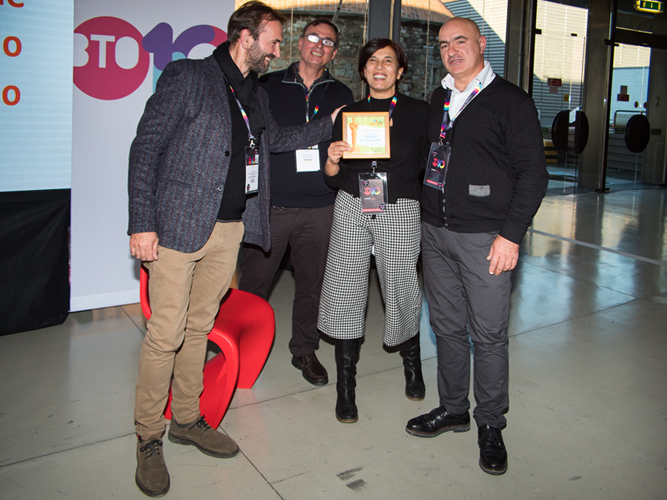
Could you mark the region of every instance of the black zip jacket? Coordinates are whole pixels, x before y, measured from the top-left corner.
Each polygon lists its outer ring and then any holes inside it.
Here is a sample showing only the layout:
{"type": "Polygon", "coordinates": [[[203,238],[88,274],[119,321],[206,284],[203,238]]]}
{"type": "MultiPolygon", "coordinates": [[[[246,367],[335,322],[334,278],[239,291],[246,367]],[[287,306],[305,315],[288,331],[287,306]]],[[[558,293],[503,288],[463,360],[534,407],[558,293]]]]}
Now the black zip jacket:
{"type": "MultiPolygon", "coordinates": [[[[267,74],[260,78],[260,86],[269,94],[269,106],[276,121],[282,126],[302,124],[306,123],[306,111],[310,120],[330,119],[331,113],[337,108],[354,102],[353,94],[346,85],[335,79],[325,70],[324,75],[311,86],[308,101],[306,99],[307,90],[295,73],[298,63],[293,63],[287,69],[267,74]],[[319,105],[319,111],[313,117],[314,109],[319,105]]],[[[322,172],[296,172],[296,152],[271,154],[270,165],[271,193],[271,204],[275,206],[311,208],[328,206],[334,204],[336,192],[325,183],[322,172]]],[[[319,143],[320,165],[323,170],[327,157],[327,151],[330,141],[319,143]]]]}

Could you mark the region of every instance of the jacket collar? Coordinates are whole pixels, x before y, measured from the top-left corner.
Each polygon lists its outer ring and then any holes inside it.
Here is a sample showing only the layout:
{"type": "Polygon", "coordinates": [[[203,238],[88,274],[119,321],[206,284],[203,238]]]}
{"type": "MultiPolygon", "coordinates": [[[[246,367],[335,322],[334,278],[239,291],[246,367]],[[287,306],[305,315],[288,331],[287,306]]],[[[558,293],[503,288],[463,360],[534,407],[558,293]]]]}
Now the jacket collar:
{"type": "MultiPolygon", "coordinates": [[[[284,83],[296,83],[301,85],[305,87],[302,79],[298,72],[298,67],[299,61],[293,63],[285,70],[285,74],[282,81],[284,83]]],[[[329,72],[327,68],[324,69],[322,76],[313,82],[311,88],[323,83],[329,83],[334,81],[334,79],[329,72]]]]}

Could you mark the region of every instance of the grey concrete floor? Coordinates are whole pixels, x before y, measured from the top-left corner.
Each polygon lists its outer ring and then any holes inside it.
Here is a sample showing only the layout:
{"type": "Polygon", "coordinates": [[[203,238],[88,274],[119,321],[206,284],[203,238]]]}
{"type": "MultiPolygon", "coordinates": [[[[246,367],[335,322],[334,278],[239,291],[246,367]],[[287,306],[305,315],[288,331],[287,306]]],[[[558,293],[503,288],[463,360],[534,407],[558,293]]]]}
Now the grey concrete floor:
{"type": "MultiPolygon", "coordinates": [[[[510,327],[510,410],[504,435],[509,455],[509,470],[504,476],[492,477],[479,470],[476,431],[420,440],[404,432],[406,420],[437,406],[435,346],[424,317],[422,324],[422,355],[428,394],[422,403],[404,398],[401,360],[397,353],[387,353],[381,346],[383,313],[377,278],[372,272],[366,337],[358,367],[358,424],[339,424],[334,417],[335,384],[314,388],[290,365],[289,342],[293,277],[285,271],[280,277],[270,301],[276,312],[276,340],[265,369],[252,390],[238,390],[220,427],[238,442],[242,452],[233,459],[215,460],[191,448],[164,442],[172,484],[168,499],[394,499],[417,498],[516,499],[667,499],[667,191],[645,190],[546,198],[523,244],[519,269],[515,270],[510,327]]],[[[146,498],[134,485],[135,451],[132,416],[138,353],[146,327],[138,304],[71,314],[63,325],[0,338],[0,499],[68,499],[146,498]]],[[[324,340],[317,354],[335,380],[333,344],[324,340]]]]}

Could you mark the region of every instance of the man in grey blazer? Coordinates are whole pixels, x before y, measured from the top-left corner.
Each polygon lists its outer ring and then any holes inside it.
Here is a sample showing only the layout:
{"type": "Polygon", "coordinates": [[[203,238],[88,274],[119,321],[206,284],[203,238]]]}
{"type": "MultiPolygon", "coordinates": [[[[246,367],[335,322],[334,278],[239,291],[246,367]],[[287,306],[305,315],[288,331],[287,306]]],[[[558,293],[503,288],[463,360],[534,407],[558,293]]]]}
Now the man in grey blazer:
{"type": "Polygon", "coordinates": [[[228,25],[228,39],[205,60],[180,60],[168,64],[160,78],[154,95],[149,99],[130,150],[129,167],[129,229],[131,253],[148,267],[152,314],[140,354],[134,417],[138,437],[136,483],[147,496],[164,495],[171,486],[162,451],[165,424],[163,413],[172,382],[172,418],[168,439],[179,444],[190,444],[215,457],[231,457],[239,451],[234,440],[207,425],[199,410],[207,341],[222,297],[231,283],[242,238],[267,250],[270,245],[269,222],[269,152],[291,151],[330,138],[333,120],[319,120],[303,126],[279,128],[270,112],[266,93],[257,86],[258,73],[267,72],[271,59],[279,57],[284,16],[260,2],[248,2],[231,15],[228,25]]]}

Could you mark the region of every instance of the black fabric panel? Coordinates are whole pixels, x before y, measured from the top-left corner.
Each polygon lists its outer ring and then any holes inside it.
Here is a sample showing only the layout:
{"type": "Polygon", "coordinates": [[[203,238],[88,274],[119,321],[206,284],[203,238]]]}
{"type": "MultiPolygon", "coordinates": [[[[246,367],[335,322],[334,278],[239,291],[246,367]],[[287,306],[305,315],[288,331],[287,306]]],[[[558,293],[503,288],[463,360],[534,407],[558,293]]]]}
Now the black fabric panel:
{"type": "Polygon", "coordinates": [[[0,193],[0,336],[63,323],[69,311],[69,236],[70,214],[70,189],[38,191],[12,192],[0,193]]]}

